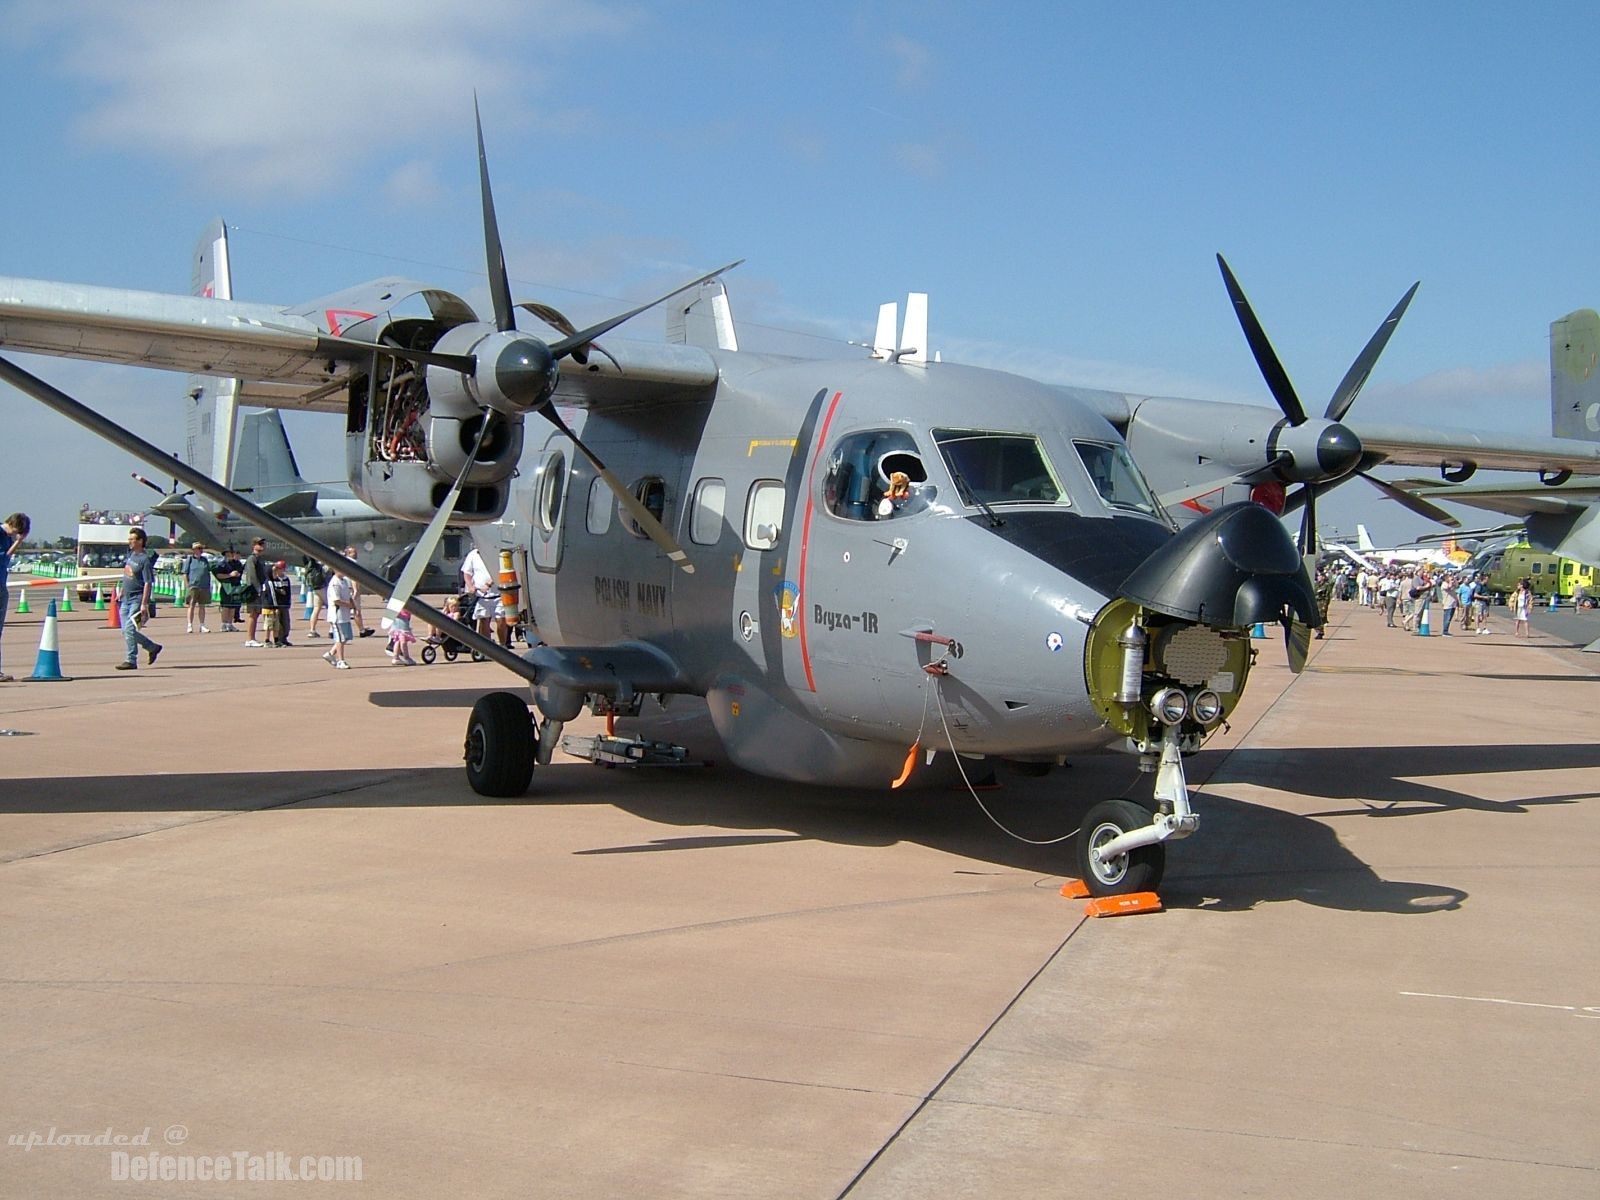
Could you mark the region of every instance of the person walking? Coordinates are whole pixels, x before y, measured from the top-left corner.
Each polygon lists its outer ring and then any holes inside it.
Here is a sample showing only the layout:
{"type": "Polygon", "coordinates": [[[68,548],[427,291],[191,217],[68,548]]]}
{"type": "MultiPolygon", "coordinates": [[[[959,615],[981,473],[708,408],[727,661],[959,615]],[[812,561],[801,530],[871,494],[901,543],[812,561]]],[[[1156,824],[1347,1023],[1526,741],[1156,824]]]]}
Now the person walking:
{"type": "MultiPolygon", "coordinates": [[[[5,620],[9,607],[8,575],[13,554],[31,532],[31,519],[24,513],[18,512],[6,517],[0,529],[0,634],[3,634],[5,620]]],[[[14,677],[0,669],[0,683],[14,682],[14,677]]]]}
{"type": "Polygon", "coordinates": [[[211,600],[212,567],[204,552],[203,543],[195,542],[191,548],[191,554],[184,560],[183,571],[187,589],[188,619],[186,633],[193,634],[197,624],[202,635],[211,632],[205,624],[206,608],[211,600]]]}
{"type": "Polygon", "coordinates": [[[337,669],[351,669],[346,657],[348,644],[353,640],[353,629],[351,615],[354,592],[353,582],[343,572],[340,566],[335,565],[332,570],[332,578],[327,587],[327,603],[331,633],[334,643],[331,649],[323,654],[323,658],[337,669]]]}
{"type": "Polygon", "coordinates": [[[1459,601],[1459,597],[1453,576],[1446,576],[1440,583],[1442,618],[1442,636],[1451,636],[1451,625],[1459,601]]]}
{"type": "MultiPolygon", "coordinates": [[[[376,631],[366,626],[362,612],[362,591],[359,584],[346,574],[346,580],[352,592],[351,610],[348,618],[357,636],[364,638],[374,635],[376,631]]],[[[344,555],[352,561],[358,561],[357,547],[351,545],[344,548],[344,555]]]]}
{"type": "Polygon", "coordinates": [[[137,651],[142,646],[148,654],[147,665],[153,665],[164,648],[143,633],[139,626],[149,620],[151,613],[151,598],[155,582],[155,554],[147,549],[147,539],[144,529],[137,527],[130,530],[128,537],[129,550],[124,564],[120,613],[126,651],[125,660],[115,665],[117,670],[137,670],[137,651]]]}
{"type": "Polygon", "coordinates": [[[322,636],[319,632],[318,627],[323,618],[326,589],[329,578],[328,573],[321,563],[307,556],[303,561],[303,581],[308,595],[309,613],[307,618],[308,638],[318,639],[322,636]]]}
{"type": "Polygon", "coordinates": [[[1511,603],[1513,613],[1515,637],[1529,638],[1529,621],[1532,605],[1532,590],[1527,578],[1520,580],[1512,596],[1511,603]]]}

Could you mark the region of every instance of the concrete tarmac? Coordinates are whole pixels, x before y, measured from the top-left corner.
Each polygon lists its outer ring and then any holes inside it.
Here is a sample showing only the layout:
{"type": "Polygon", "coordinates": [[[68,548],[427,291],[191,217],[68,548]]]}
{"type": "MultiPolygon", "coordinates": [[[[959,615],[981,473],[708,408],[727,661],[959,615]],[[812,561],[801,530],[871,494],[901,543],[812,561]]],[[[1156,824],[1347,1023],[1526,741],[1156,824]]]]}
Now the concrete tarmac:
{"type": "MultiPolygon", "coordinates": [[[[786,786],[718,767],[629,772],[558,760],[514,803],[474,796],[458,767],[466,714],[477,695],[512,683],[489,663],[391,669],[376,638],[355,643],[352,672],[330,670],[311,641],[285,650],[243,649],[241,635],[183,635],[181,617],[152,623],[166,650],[156,667],[119,674],[120,637],[83,611],[62,622],[63,683],[0,686],[0,960],[0,1196],[131,1196],[239,1190],[234,1183],[122,1182],[111,1138],[130,1159],[306,1169],[305,1155],[359,1158],[361,1181],[330,1185],[336,1194],[397,1196],[983,1196],[1079,1192],[1119,1196],[1592,1196],[1600,1186],[1600,1098],[1591,1084],[1600,1036],[1600,938],[1585,905],[1600,882],[1600,735],[1596,664],[1553,636],[1413,638],[1343,604],[1303,676],[1291,677],[1270,640],[1231,728],[1189,764],[1203,829],[1170,851],[1164,913],[1091,922],[1057,891],[1073,850],[1008,839],[964,792],[864,794],[786,786]]],[[[1092,803],[1136,784],[1132,760],[1106,755],[981,795],[994,817],[1035,840],[1068,834],[1092,803]]],[[[10,618],[3,637],[7,670],[25,675],[37,646],[38,618],[10,618]]],[[[661,727],[696,729],[694,704],[675,701],[661,727]]],[[[304,1182],[251,1183],[251,1195],[301,1195],[304,1182]]]]}

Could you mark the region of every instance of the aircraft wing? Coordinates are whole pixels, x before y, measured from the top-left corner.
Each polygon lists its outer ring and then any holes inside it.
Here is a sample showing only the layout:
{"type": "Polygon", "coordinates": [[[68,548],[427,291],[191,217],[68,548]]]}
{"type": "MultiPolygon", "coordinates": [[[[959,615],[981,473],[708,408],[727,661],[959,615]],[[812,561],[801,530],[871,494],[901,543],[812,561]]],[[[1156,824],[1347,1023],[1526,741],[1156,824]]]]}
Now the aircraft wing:
{"type": "Polygon", "coordinates": [[[1461,504],[1484,510],[1524,518],[1537,514],[1557,516],[1583,513],[1600,500],[1600,478],[1573,479],[1559,486],[1548,486],[1537,482],[1446,486],[1435,485],[1408,489],[1430,500],[1461,504]]]}
{"type": "Polygon", "coordinates": [[[1345,424],[1356,433],[1365,452],[1384,464],[1430,467],[1471,463],[1482,469],[1588,473],[1600,473],[1600,444],[1548,436],[1483,433],[1448,427],[1377,424],[1347,419],[1345,424]]]}
{"type": "MultiPolygon", "coordinates": [[[[344,386],[355,353],[315,321],[316,306],[300,311],[264,304],[42,281],[0,276],[0,349],[147,367],[242,380],[239,400],[246,405],[343,413],[345,406],[344,386]]],[[[585,365],[566,364],[556,396],[558,403],[580,407],[650,402],[679,396],[715,384],[719,370],[711,354],[700,346],[609,340],[585,365]]],[[[377,284],[336,299],[348,307],[329,308],[327,313],[365,318],[374,305],[365,294],[377,284]],[[354,306],[365,299],[366,311],[354,306]]],[[[459,303],[443,308],[430,290],[436,314],[450,324],[473,319],[472,311],[459,303]]]]}
{"type": "Polygon", "coordinates": [[[16,351],[160,368],[194,374],[267,381],[308,389],[325,385],[345,368],[327,359],[324,332],[305,317],[271,305],[0,277],[0,346],[16,351]]]}

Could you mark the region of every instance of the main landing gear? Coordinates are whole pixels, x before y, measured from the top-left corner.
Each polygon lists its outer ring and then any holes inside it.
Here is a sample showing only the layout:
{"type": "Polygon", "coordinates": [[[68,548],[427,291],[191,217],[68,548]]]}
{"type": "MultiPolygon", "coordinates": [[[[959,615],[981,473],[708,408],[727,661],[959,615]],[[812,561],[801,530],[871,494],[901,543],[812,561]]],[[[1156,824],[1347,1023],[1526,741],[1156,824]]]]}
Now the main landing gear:
{"type": "Polygon", "coordinates": [[[532,715],[525,700],[510,692],[493,692],[480,697],[473,706],[465,739],[464,756],[469,783],[477,794],[499,798],[520,796],[527,791],[535,765],[537,742],[532,715]]]}
{"type": "Polygon", "coordinates": [[[1164,876],[1166,841],[1187,837],[1198,829],[1199,819],[1190,806],[1176,731],[1169,727],[1164,741],[1154,789],[1156,813],[1126,799],[1106,800],[1094,806],[1085,818],[1077,839],[1078,873],[1092,896],[1113,896],[1153,890],[1164,876]]]}

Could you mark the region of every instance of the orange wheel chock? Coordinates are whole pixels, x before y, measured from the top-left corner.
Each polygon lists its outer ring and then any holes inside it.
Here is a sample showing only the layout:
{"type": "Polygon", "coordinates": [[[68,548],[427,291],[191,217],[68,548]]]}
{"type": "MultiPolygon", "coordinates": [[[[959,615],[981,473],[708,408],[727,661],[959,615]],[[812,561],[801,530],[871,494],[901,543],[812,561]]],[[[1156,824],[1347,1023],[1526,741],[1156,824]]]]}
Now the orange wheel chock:
{"type": "Polygon", "coordinates": [[[1153,892],[1138,892],[1124,895],[1103,897],[1090,900],[1085,909],[1086,917],[1102,917],[1161,911],[1163,907],[1157,894],[1153,892]]]}
{"type": "Polygon", "coordinates": [[[1085,899],[1090,896],[1090,892],[1086,884],[1082,880],[1070,879],[1061,886],[1060,893],[1064,898],[1073,899],[1085,899]]]}

